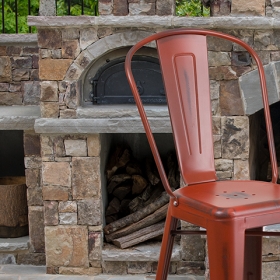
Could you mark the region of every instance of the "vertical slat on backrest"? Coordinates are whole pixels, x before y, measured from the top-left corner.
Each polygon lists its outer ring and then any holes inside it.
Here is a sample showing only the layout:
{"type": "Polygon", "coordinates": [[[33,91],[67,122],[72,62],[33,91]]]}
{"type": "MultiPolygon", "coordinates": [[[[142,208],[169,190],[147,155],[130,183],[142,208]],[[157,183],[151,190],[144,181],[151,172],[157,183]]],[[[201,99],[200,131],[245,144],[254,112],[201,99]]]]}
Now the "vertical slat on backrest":
{"type": "Polygon", "coordinates": [[[183,179],[188,184],[211,181],[216,179],[213,150],[212,127],[211,107],[209,82],[206,36],[200,35],[185,34],[181,35],[175,35],[162,38],[157,41],[158,50],[168,103],[171,120],[179,163],[183,179]]]}

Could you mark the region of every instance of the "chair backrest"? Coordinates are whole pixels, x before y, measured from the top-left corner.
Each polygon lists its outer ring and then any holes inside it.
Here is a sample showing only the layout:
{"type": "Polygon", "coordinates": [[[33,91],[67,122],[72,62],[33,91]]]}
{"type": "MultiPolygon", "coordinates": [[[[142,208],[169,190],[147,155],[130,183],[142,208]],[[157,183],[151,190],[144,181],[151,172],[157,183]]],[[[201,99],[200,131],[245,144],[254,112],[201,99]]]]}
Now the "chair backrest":
{"type": "Polygon", "coordinates": [[[254,50],[248,45],[239,39],[229,35],[218,32],[207,30],[183,29],[175,29],[158,33],[150,36],[136,44],[127,55],[125,65],[127,77],[139,111],[151,148],[164,185],[166,186],[170,195],[172,195],[170,190],[168,184],[156,145],[140,98],[137,89],[131,70],[131,59],[133,55],[139,48],[152,41],[156,40],[158,54],[161,67],[167,100],[180,170],[183,179],[186,184],[194,184],[203,182],[216,181],[214,162],[213,147],[211,106],[209,80],[206,36],[209,35],[229,40],[238,44],[245,48],[255,60],[259,69],[261,86],[263,97],[271,160],[273,172],[273,181],[276,182],[278,176],[277,171],[277,165],[269,109],[264,71],[261,61],[254,50]]]}

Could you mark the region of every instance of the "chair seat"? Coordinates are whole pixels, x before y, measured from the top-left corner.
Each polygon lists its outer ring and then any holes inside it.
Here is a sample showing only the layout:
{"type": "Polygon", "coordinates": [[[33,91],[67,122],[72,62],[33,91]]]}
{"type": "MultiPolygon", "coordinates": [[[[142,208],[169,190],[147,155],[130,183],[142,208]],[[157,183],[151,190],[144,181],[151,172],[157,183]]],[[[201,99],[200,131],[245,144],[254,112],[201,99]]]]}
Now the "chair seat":
{"type": "Polygon", "coordinates": [[[257,181],[247,181],[223,181],[203,183],[192,186],[185,186],[175,191],[174,194],[179,198],[178,202],[181,207],[187,206],[188,210],[192,209],[196,212],[202,212],[206,215],[213,216],[217,218],[233,218],[235,217],[255,215],[262,213],[267,213],[275,211],[280,211],[280,186],[269,182],[257,181]]]}

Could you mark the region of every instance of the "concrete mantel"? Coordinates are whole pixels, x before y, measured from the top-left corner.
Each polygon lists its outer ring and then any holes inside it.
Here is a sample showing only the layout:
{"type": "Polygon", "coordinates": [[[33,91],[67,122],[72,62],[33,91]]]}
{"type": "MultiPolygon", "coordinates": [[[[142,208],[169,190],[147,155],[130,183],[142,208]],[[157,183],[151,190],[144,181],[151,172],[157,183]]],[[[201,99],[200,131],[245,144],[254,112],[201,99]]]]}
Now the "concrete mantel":
{"type": "Polygon", "coordinates": [[[15,44],[19,43],[29,45],[37,45],[38,40],[37,38],[37,34],[1,34],[0,39],[0,45],[3,44],[15,44]]]}
{"type": "Polygon", "coordinates": [[[177,28],[181,27],[196,28],[221,29],[280,29],[280,18],[251,16],[251,17],[232,16],[214,17],[189,17],[167,16],[113,16],[110,15],[106,16],[28,16],[28,26],[47,27],[65,27],[98,26],[112,26],[120,28],[121,27],[154,27],[177,28]]]}
{"type": "MultiPolygon", "coordinates": [[[[122,105],[118,106],[111,105],[107,106],[101,106],[82,108],[78,108],[77,113],[77,119],[62,119],[42,118],[35,120],[35,132],[43,134],[71,133],[76,134],[84,133],[88,134],[97,133],[144,133],[144,129],[137,110],[136,106],[132,105],[122,105]]],[[[155,133],[171,133],[171,128],[167,106],[146,106],[146,113],[151,125],[152,129],[155,133]]]]}
{"type": "Polygon", "coordinates": [[[34,124],[36,119],[40,118],[40,107],[38,106],[0,106],[0,130],[33,130],[34,128],[34,124]]]}

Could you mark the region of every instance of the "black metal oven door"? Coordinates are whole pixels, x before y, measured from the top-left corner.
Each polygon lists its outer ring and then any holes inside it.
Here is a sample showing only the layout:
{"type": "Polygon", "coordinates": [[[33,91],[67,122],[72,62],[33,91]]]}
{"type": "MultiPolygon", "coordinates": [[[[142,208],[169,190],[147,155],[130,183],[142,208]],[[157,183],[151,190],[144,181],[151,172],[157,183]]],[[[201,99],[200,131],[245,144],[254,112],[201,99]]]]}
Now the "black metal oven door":
{"type": "MultiPolygon", "coordinates": [[[[91,96],[93,104],[128,104],[135,103],[125,75],[124,66],[125,57],[122,57],[108,62],[98,70],[95,76],[90,81],[92,88],[91,96]]],[[[166,100],[162,78],[159,62],[157,58],[145,56],[136,56],[132,62],[132,69],[143,104],[166,104],[166,100]]]]}

